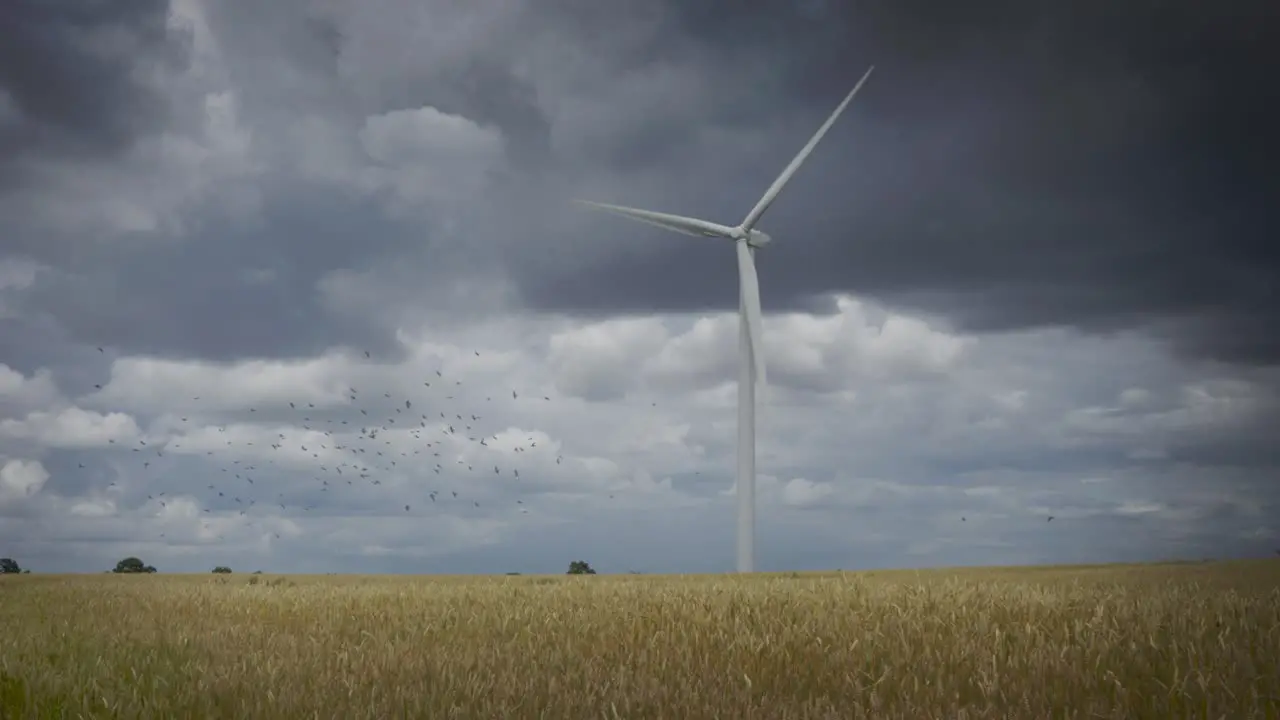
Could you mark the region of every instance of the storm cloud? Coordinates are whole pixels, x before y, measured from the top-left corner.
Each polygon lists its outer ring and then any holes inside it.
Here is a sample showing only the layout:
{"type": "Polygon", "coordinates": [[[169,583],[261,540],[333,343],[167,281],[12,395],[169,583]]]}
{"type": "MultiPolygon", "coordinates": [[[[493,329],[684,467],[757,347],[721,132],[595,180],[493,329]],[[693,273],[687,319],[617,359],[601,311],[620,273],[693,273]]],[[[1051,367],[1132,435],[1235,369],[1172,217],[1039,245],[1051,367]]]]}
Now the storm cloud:
{"type": "MultiPolygon", "coordinates": [[[[1275,39],[1262,29],[1274,12],[1265,2],[1246,2],[1216,11],[1191,2],[1143,5],[983,2],[955,8],[872,2],[828,3],[808,14],[790,4],[767,4],[752,13],[734,13],[714,3],[686,3],[653,36],[675,36],[715,61],[679,101],[681,123],[627,139],[644,147],[627,170],[659,165],[668,182],[661,192],[611,190],[601,199],[626,204],[636,201],[732,223],[740,218],[865,66],[879,67],[853,108],[762,223],[780,239],[760,261],[767,304],[798,308],[806,299],[836,291],[861,293],[949,317],[965,329],[983,331],[1062,325],[1092,331],[1154,326],[1192,356],[1272,365],[1280,356],[1276,318],[1275,212],[1269,199],[1280,192],[1271,164],[1280,156],[1267,128],[1277,124],[1278,92],[1267,77],[1275,39]],[[689,150],[689,137],[735,130],[753,134],[749,160],[689,150]]],[[[732,272],[714,272],[725,251],[628,233],[625,240],[653,246],[624,259],[607,258],[550,279],[523,278],[532,303],[564,310],[729,309],[736,301],[732,272]],[[651,290],[653,277],[664,277],[662,293],[651,290]]],[[[672,109],[623,107],[618,112],[663,115],[672,109]]],[[[605,220],[590,227],[602,235],[619,234],[605,220]]]]}

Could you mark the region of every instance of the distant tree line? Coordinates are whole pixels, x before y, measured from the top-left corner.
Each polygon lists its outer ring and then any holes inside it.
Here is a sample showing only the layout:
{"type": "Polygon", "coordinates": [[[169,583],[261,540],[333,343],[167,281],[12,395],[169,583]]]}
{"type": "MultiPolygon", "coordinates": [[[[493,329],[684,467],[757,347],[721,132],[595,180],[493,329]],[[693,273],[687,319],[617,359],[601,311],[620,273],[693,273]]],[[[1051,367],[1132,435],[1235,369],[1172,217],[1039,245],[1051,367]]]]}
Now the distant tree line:
{"type": "MultiPolygon", "coordinates": [[[[149,574],[158,572],[155,567],[144,563],[139,557],[126,557],[118,562],[115,568],[105,572],[119,574],[149,574]]],[[[573,575],[593,575],[597,573],[586,561],[576,560],[570,563],[566,574],[573,575]]],[[[22,569],[13,558],[0,558],[0,574],[9,574],[30,573],[29,569],[22,569]]],[[[229,567],[220,565],[213,568],[212,573],[217,574],[230,574],[234,571],[229,567]]],[[[506,575],[519,575],[519,572],[510,572],[506,575]]],[[[257,570],[252,574],[261,574],[262,570],[257,570]]]]}

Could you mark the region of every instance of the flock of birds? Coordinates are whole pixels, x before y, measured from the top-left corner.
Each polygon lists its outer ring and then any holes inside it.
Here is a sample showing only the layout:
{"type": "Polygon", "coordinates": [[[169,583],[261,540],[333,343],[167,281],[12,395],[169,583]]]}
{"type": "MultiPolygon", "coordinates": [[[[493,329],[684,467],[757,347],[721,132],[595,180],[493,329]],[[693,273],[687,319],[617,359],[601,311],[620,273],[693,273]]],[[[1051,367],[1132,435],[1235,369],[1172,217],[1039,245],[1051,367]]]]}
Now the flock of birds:
{"type": "MultiPolygon", "coordinates": [[[[253,525],[255,507],[278,507],[282,513],[292,506],[306,513],[317,509],[315,504],[292,501],[307,490],[325,493],[348,486],[371,490],[388,487],[390,479],[421,478],[424,462],[436,479],[420,492],[419,511],[450,503],[481,509],[481,499],[474,482],[504,478],[515,484],[515,506],[525,505],[519,489],[521,455],[540,450],[535,435],[514,442],[504,437],[503,448],[496,447],[499,435],[484,427],[484,417],[471,409],[464,411],[451,406],[462,380],[448,381],[438,369],[422,386],[417,397],[364,394],[353,385],[346,388],[345,416],[334,414],[310,401],[294,400],[278,406],[247,407],[249,415],[280,418],[267,454],[252,441],[231,434],[215,449],[205,447],[202,454],[182,444],[197,436],[195,432],[150,445],[144,437],[128,448],[137,466],[132,468],[149,486],[164,478],[159,462],[167,453],[200,456],[213,463],[220,479],[204,485],[204,504],[197,511],[206,518],[203,527],[209,529],[209,519],[228,516],[243,518],[244,525],[253,525]],[[291,487],[277,493],[271,482],[291,475],[310,475],[310,488],[291,487]],[[468,452],[466,443],[491,452],[468,452]],[[279,462],[272,455],[288,455],[279,462]]],[[[160,515],[175,498],[163,491],[146,495],[160,515]]],[[[402,494],[394,506],[397,513],[414,513],[415,503],[402,504],[402,494]]],[[[527,401],[552,402],[551,396],[525,397],[527,401]]],[[[227,434],[227,424],[213,426],[219,434],[227,434]]],[[[513,402],[521,399],[520,391],[510,390],[513,402]]],[[[183,425],[193,422],[189,415],[178,418],[183,425]]],[[[554,464],[561,465],[565,458],[556,454],[554,464]]],[[[198,408],[201,396],[192,396],[191,401],[198,408]]],[[[127,450],[113,439],[109,444],[127,450]]]]}
{"type": "MultiPolygon", "coordinates": [[[[456,395],[445,393],[462,386],[461,380],[448,381],[438,369],[432,379],[424,380],[418,397],[362,394],[355,386],[346,387],[345,417],[305,400],[287,401],[279,407],[248,407],[248,414],[277,417],[286,432],[276,432],[265,458],[253,440],[227,438],[215,449],[206,447],[201,457],[212,462],[221,479],[204,485],[203,526],[208,531],[210,518],[241,517],[245,526],[253,526],[256,507],[276,507],[283,513],[293,506],[309,514],[317,505],[293,501],[308,490],[325,493],[348,486],[374,491],[391,479],[420,478],[424,462],[436,479],[420,492],[419,513],[437,506],[455,504],[478,509],[482,506],[475,484],[483,479],[509,479],[514,484],[516,506],[527,514],[519,489],[521,455],[539,450],[536,436],[495,447],[500,435],[483,428],[484,415],[450,406],[456,395]],[[291,486],[272,495],[271,481],[309,475],[310,488],[291,486]],[[281,463],[271,456],[282,453],[290,457],[281,463]],[[491,452],[467,452],[466,442],[476,450],[483,448],[491,452]]],[[[199,454],[182,444],[197,434],[179,434],[173,439],[150,445],[144,437],[128,448],[137,463],[133,469],[149,485],[165,479],[159,462],[167,450],[189,456],[199,454]]],[[[162,490],[146,495],[161,516],[175,497],[162,490]]],[[[414,513],[415,502],[401,504],[401,495],[394,510],[398,513],[414,513]]],[[[526,397],[527,401],[552,402],[550,396],[526,397]]],[[[512,401],[520,401],[520,391],[511,390],[512,401]]],[[[225,435],[227,424],[212,426],[225,435]]],[[[555,455],[555,465],[563,464],[564,457],[555,455]]],[[[182,425],[191,422],[190,416],[181,416],[182,425]]],[[[193,395],[191,402],[199,404],[202,397],[193,395]]],[[[361,501],[372,497],[362,492],[361,501]]]]}

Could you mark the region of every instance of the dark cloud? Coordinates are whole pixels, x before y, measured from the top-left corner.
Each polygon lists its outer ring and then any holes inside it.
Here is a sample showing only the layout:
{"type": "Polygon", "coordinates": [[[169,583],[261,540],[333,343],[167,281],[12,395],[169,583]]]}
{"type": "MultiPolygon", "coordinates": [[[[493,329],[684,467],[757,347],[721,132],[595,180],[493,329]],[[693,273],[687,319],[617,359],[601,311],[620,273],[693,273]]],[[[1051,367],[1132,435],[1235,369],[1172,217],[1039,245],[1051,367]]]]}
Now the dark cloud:
{"type": "MultiPolygon", "coordinates": [[[[755,105],[733,104],[738,124],[775,128],[747,173],[716,174],[729,164],[696,152],[666,158],[654,137],[633,138],[670,178],[667,202],[725,222],[740,217],[868,64],[879,67],[864,92],[762,223],[778,240],[760,258],[764,298],[771,310],[795,307],[803,298],[835,290],[860,292],[946,315],[970,330],[1003,330],[1055,324],[1102,332],[1172,320],[1170,337],[1186,353],[1244,363],[1280,362],[1280,321],[1274,311],[1277,282],[1276,223],[1268,199],[1280,193],[1273,169],[1278,152],[1269,128],[1280,124],[1280,92],[1268,76],[1276,61],[1275,8],[1261,0],[1215,8],[1191,2],[1065,4],[990,2],[951,7],[883,2],[829,3],[803,12],[792,4],[762,5],[749,14],[715,2],[671,5],[676,18],[659,34],[674,53],[696,44],[700,57],[715,58],[713,84],[755,91],[755,105]],[[737,211],[713,185],[731,187],[737,211]]],[[[723,247],[626,227],[612,217],[586,221],[597,243],[640,241],[646,249],[521,277],[527,300],[542,307],[581,312],[732,308],[737,297],[730,253],[723,247]]],[[[722,90],[710,92],[698,109],[701,122],[723,122],[722,90]]],[[[678,148],[697,130],[693,121],[683,130],[663,127],[678,148]]],[[[598,199],[644,206],[644,193],[598,199]]],[[[662,55],[652,47],[643,60],[662,55]]]]}
{"type": "Polygon", "coordinates": [[[110,467],[102,463],[97,453],[90,451],[67,451],[50,455],[43,463],[50,476],[42,489],[66,497],[77,497],[88,494],[96,488],[110,488],[110,483],[118,481],[119,477],[110,467]]]}
{"type": "Polygon", "coordinates": [[[90,2],[67,0],[12,0],[0,4],[0,27],[4,27],[4,42],[0,44],[0,191],[16,181],[20,169],[33,159],[64,158],[108,158],[128,149],[137,138],[162,126],[165,121],[165,102],[143,79],[154,66],[180,66],[186,60],[186,37],[167,28],[169,0],[127,0],[90,2]]]}
{"type": "Polygon", "coordinates": [[[128,262],[104,255],[99,262],[84,262],[37,285],[26,300],[32,310],[28,318],[55,317],[67,333],[89,344],[108,347],[115,353],[230,360],[240,357],[307,357],[332,346],[344,344],[384,355],[397,347],[388,329],[359,319],[335,316],[325,305],[316,284],[335,268],[366,269],[375,257],[426,243],[421,235],[369,209],[363,201],[312,187],[305,194],[279,193],[258,223],[213,222],[199,230],[190,241],[128,255],[128,262]]]}
{"type": "MultiPolygon", "coordinates": [[[[531,84],[517,75],[518,45],[513,43],[488,43],[479,37],[477,50],[428,63],[401,65],[395,53],[375,53],[385,64],[376,80],[351,73],[350,38],[337,14],[317,12],[302,3],[287,1],[273,4],[267,10],[259,3],[233,0],[209,5],[209,18],[215,33],[237,52],[226,59],[238,86],[245,88],[251,113],[259,118],[313,108],[348,121],[399,110],[429,107],[501,129],[512,161],[524,168],[542,167],[549,160],[551,127],[531,84]],[[263,79],[261,59],[273,56],[278,71],[263,79]]],[[[406,8],[405,22],[414,14],[406,8]]]]}
{"type": "MultiPolygon", "coordinates": [[[[412,233],[432,234],[430,223],[390,226],[375,202],[296,202],[282,172],[261,189],[268,217],[252,232],[224,229],[215,217],[177,249],[145,258],[66,243],[36,227],[11,233],[10,243],[37,257],[78,258],[68,272],[88,278],[51,301],[57,319],[131,348],[230,356],[304,353],[329,341],[372,342],[315,307],[315,281],[329,270],[379,263],[400,267],[407,287],[507,268],[529,305],[577,314],[733,308],[736,279],[728,248],[583,214],[562,203],[568,193],[731,221],[740,217],[867,65],[879,66],[870,84],[761,224],[779,239],[760,258],[764,299],[769,310],[820,310],[825,292],[845,289],[946,316],[967,330],[1001,330],[1058,324],[1098,332],[1148,325],[1186,354],[1268,364],[1280,358],[1272,220],[1264,199],[1277,193],[1267,132],[1280,105],[1267,77],[1269,4],[1248,0],[1221,11],[1187,3],[1058,5],[991,1],[954,8],[885,2],[764,4],[747,11],[726,2],[597,4],[557,0],[500,21],[454,22],[454,51],[382,48],[375,40],[390,27],[420,22],[412,13],[354,21],[354,11],[322,12],[300,3],[210,3],[204,9],[257,154],[272,163],[302,117],[323,117],[349,143],[367,115],[428,105],[501,130],[514,175],[477,197],[446,258],[438,246],[427,259],[412,233]],[[144,321],[146,301],[183,296],[184,322],[144,321]],[[601,98],[625,90],[605,115],[575,118],[576,102],[601,98]],[[278,281],[245,290],[234,276],[275,263],[278,281]],[[119,311],[103,310],[97,290],[117,291],[119,311]],[[212,318],[220,303],[236,311],[236,320],[212,318]],[[91,313],[64,318],[71,307],[92,307],[91,313]]],[[[0,51],[0,83],[8,109],[0,128],[7,183],[16,182],[15,168],[39,159],[108,156],[166,125],[166,105],[141,78],[152,64],[183,64],[192,38],[166,29],[166,2],[40,3],[23,0],[0,9],[6,26],[21,29],[0,51]]],[[[9,228],[25,228],[22,216],[5,215],[9,228]]]]}
{"type": "MultiPolygon", "coordinates": [[[[132,244],[81,232],[68,239],[20,211],[19,202],[0,209],[0,217],[11,230],[0,257],[10,253],[32,257],[55,266],[21,302],[22,315],[1,320],[13,329],[0,342],[6,358],[24,368],[56,362],[64,349],[49,343],[71,337],[118,352],[227,360],[244,357],[297,357],[343,343],[386,355],[396,347],[388,324],[335,312],[324,304],[318,282],[332,271],[399,270],[389,283],[418,298],[461,270],[480,274],[493,256],[492,249],[466,242],[443,247],[432,238],[437,228],[419,218],[389,217],[383,198],[294,177],[281,154],[304,117],[321,117],[362,161],[355,137],[366,117],[407,108],[434,107],[501,130],[509,160],[518,170],[535,171],[550,162],[549,123],[528,80],[517,77],[512,52],[475,53],[400,73],[385,69],[384,77],[349,76],[342,64],[347,41],[341,18],[314,11],[307,3],[206,3],[200,16],[213,36],[214,51],[188,98],[164,97],[136,79],[149,62],[185,60],[194,35],[166,30],[167,2],[72,5],[21,2],[3,9],[5,22],[30,30],[21,42],[1,49],[0,87],[12,95],[20,125],[0,125],[0,141],[25,144],[20,157],[5,153],[3,162],[65,160],[71,169],[93,147],[99,160],[121,155],[140,140],[170,129],[183,134],[204,126],[204,92],[231,91],[254,156],[271,170],[244,183],[263,198],[262,214],[247,223],[193,201],[182,209],[187,232],[132,244]],[[98,35],[121,28],[136,46],[134,54],[99,58],[88,49],[98,35]],[[49,340],[8,349],[17,334],[49,340]],[[271,278],[247,283],[249,275],[271,278]]],[[[46,178],[14,177],[25,198],[64,198],[67,190],[46,178]]],[[[151,170],[142,164],[122,170],[121,185],[129,188],[130,174],[151,170]]],[[[150,200],[141,189],[133,195],[144,205],[150,200]]],[[[190,179],[174,176],[179,188],[190,179]]],[[[381,314],[375,304],[362,310],[381,314]]]]}
{"type": "Polygon", "coordinates": [[[203,4],[204,16],[220,50],[220,66],[249,114],[259,125],[271,122],[295,123],[301,113],[319,111],[347,116],[340,104],[349,96],[348,88],[341,87],[339,61],[343,37],[340,27],[322,14],[313,11],[309,3],[289,0],[265,4],[240,0],[203,4]]]}
{"type": "Polygon", "coordinates": [[[58,351],[67,349],[61,345],[60,329],[48,327],[49,321],[48,316],[27,318],[21,317],[0,317],[0,356],[9,367],[28,376],[42,367],[48,366],[58,361],[58,351]]]}

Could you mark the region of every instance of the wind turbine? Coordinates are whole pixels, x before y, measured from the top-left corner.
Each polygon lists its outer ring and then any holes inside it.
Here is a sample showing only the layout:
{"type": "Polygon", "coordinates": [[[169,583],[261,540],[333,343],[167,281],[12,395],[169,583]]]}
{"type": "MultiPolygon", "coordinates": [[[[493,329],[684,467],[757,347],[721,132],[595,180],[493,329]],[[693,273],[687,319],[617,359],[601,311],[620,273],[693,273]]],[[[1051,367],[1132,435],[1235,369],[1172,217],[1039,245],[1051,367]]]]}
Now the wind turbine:
{"type": "Polygon", "coordinates": [[[739,572],[752,572],[754,568],[755,470],[755,385],[765,390],[766,378],[762,348],[762,317],[757,273],[754,262],[754,250],[771,242],[770,236],[754,227],[781,191],[822,139],[872,73],[872,65],[808,142],[782,172],[740,224],[732,227],[694,218],[583,200],[575,201],[588,206],[686,235],[725,238],[735,242],[737,253],[740,287],[737,482],[737,567],[739,572]]]}

